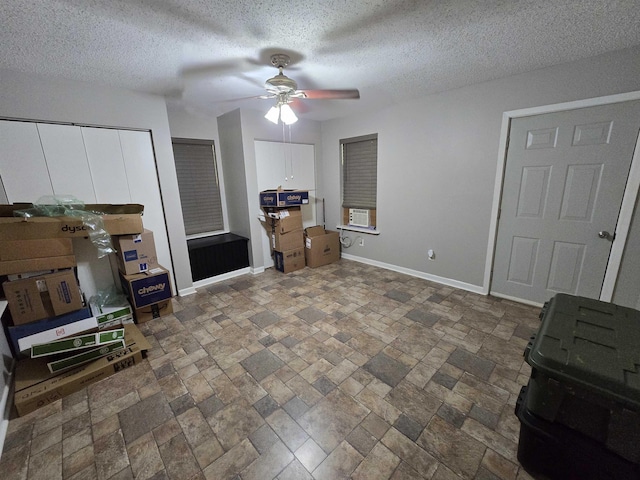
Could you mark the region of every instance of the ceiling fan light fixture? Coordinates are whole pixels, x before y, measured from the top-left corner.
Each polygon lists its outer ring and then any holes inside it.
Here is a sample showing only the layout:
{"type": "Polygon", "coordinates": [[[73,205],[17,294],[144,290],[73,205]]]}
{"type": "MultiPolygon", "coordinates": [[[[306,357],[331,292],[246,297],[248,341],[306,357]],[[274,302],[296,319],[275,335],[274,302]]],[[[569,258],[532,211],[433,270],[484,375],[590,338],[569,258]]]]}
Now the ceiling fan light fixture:
{"type": "Polygon", "coordinates": [[[280,115],[280,109],[276,106],[272,106],[269,110],[265,115],[265,118],[273,123],[277,125],[280,115]]]}
{"type": "Polygon", "coordinates": [[[281,111],[280,114],[281,119],[286,125],[290,125],[298,121],[298,119],[294,112],[288,104],[283,104],[280,108],[281,111]]]}

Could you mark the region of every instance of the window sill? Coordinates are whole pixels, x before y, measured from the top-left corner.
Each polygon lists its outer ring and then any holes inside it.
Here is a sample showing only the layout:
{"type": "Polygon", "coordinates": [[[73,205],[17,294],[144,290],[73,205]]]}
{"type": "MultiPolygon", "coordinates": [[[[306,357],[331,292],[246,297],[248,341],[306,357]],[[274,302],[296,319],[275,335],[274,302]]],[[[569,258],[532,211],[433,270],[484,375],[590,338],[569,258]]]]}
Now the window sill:
{"type": "Polygon", "coordinates": [[[339,230],[353,231],[354,232],[363,233],[373,235],[379,235],[380,231],[376,229],[369,228],[363,227],[359,227],[347,225],[338,225],[335,227],[339,230]]]}

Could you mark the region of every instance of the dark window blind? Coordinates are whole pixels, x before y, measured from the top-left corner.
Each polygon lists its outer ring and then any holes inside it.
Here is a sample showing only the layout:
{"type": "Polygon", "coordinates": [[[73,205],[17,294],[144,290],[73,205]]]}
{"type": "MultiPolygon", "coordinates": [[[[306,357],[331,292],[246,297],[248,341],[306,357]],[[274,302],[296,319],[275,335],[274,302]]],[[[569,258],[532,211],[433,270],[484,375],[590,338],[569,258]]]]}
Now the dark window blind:
{"type": "Polygon", "coordinates": [[[343,208],[352,208],[375,209],[377,196],[377,135],[341,140],[342,147],[343,175],[343,208]]]}
{"type": "Polygon", "coordinates": [[[191,235],[224,230],[224,225],[221,198],[213,145],[212,142],[181,140],[173,140],[173,149],[178,183],[186,234],[191,235]]]}

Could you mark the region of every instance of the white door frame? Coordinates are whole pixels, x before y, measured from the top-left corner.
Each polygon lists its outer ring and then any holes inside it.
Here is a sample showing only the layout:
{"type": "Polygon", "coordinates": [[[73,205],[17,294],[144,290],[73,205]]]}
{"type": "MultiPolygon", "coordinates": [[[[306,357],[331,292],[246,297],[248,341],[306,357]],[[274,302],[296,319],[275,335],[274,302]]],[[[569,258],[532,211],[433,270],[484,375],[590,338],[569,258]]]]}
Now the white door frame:
{"type": "MultiPolygon", "coordinates": [[[[635,100],[640,100],[640,91],[632,92],[550,105],[522,109],[504,112],[502,121],[495,183],[488,245],[482,293],[488,295],[490,291],[492,271],[494,259],[498,225],[498,217],[501,200],[507,154],[507,142],[509,137],[510,125],[512,119],[516,118],[623,102],[635,100]]],[[[612,298],[632,218],[634,208],[640,187],[640,135],[636,140],[635,148],[615,233],[616,242],[613,243],[599,300],[610,302],[612,298]]],[[[539,304],[514,297],[513,300],[538,306],[539,304]]]]}

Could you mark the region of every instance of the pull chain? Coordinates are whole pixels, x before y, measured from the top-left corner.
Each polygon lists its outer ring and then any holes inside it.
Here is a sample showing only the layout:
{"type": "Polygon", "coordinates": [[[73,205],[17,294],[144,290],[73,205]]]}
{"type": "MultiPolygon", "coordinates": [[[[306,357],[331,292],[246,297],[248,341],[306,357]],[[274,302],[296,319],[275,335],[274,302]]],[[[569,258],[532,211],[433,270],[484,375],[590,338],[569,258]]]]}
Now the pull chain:
{"type": "Polygon", "coordinates": [[[289,143],[290,171],[291,174],[290,177],[293,181],[294,176],[293,173],[293,154],[292,150],[291,133],[291,125],[288,125],[289,135],[289,143]]]}
{"type": "Polygon", "coordinates": [[[285,181],[288,181],[287,169],[286,150],[286,143],[285,126],[284,122],[282,122],[282,126],[283,146],[283,156],[285,171],[285,181]]]}

